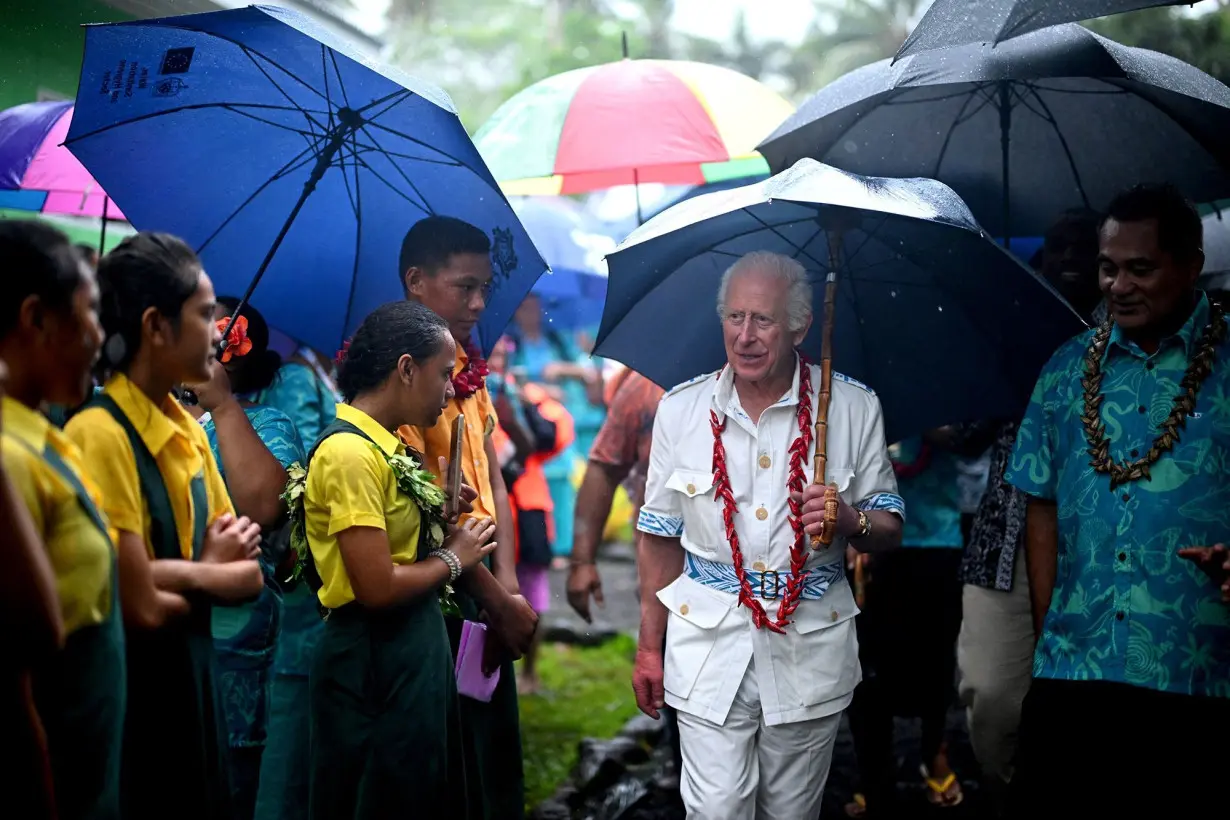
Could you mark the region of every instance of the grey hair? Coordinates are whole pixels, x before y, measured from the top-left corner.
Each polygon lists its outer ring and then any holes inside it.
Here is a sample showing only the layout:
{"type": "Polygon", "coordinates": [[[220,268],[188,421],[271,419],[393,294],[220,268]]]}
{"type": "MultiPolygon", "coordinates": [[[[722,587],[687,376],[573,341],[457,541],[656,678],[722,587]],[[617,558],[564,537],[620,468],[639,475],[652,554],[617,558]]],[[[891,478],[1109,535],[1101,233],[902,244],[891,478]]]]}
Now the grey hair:
{"type": "Polygon", "coordinates": [[[724,318],[726,300],[730,281],[736,277],[754,271],[783,280],[787,286],[787,328],[791,333],[801,330],[812,317],[813,289],[804,266],[795,259],[785,255],[767,251],[756,251],[746,254],[737,260],[724,272],[720,281],[717,300],[718,316],[724,318]]]}

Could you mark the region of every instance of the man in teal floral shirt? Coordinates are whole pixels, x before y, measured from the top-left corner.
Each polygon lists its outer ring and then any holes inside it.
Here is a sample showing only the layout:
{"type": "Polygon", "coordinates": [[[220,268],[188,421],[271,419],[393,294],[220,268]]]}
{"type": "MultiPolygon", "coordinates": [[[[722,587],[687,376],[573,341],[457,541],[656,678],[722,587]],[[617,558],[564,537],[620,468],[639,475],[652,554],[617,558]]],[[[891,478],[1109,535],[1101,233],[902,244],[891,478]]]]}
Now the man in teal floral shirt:
{"type": "Polygon", "coordinates": [[[1171,187],[1141,186],[1118,196],[1100,227],[1099,282],[1107,300],[1108,322],[1065,343],[1044,368],[1021,426],[1005,480],[1031,496],[1026,522],[1026,553],[1037,641],[1033,681],[1023,712],[1017,785],[1023,817],[1047,816],[1061,799],[1067,811],[1112,816],[1199,816],[1209,805],[1224,804],[1224,779],[1230,769],[1230,612],[1221,590],[1227,579],[1223,542],[1230,541],[1230,344],[1222,311],[1194,287],[1203,263],[1201,219],[1193,207],[1171,187]]]}

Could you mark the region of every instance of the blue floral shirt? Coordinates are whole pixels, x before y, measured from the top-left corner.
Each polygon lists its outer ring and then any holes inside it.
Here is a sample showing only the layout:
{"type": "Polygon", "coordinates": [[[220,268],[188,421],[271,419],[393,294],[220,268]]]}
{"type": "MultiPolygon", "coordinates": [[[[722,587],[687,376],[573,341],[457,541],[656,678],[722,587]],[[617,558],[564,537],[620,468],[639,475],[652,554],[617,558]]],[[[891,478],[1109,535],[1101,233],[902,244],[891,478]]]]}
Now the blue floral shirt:
{"type": "MultiPolygon", "coordinates": [[[[214,607],[212,628],[215,644],[220,697],[227,726],[229,747],[236,748],[264,745],[268,722],[268,692],[275,651],[280,644],[297,639],[281,628],[281,596],[273,577],[274,568],[270,560],[261,560],[267,583],[259,599],[238,605],[214,607]]],[[[304,449],[294,425],[286,414],[272,407],[254,406],[245,408],[245,414],[264,445],[285,468],[295,462],[306,463],[304,449]]],[[[218,446],[216,427],[211,416],[202,417],[202,424],[219,470],[225,479],[225,467],[218,446]]]]}
{"type": "Polygon", "coordinates": [[[902,548],[962,548],[959,471],[957,457],[948,451],[929,446],[924,449],[921,438],[916,437],[891,446],[888,453],[895,464],[914,465],[923,468],[914,476],[898,474],[898,491],[910,513],[903,527],[902,548]],[[925,464],[918,464],[919,460],[925,460],[925,464]]]}
{"type": "MultiPolygon", "coordinates": [[[[1221,602],[1217,584],[1177,553],[1180,548],[1230,541],[1230,338],[1221,344],[1178,443],[1153,466],[1150,478],[1111,489],[1109,477],[1093,471],[1081,422],[1083,361],[1094,331],[1087,331],[1060,347],[1041,373],[1019,433],[1005,479],[1029,495],[1057,502],[1059,541],[1055,589],[1034,658],[1034,677],[1067,680],[1097,679],[1185,694],[1230,697],[1230,607],[1221,602]]],[[[1171,409],[1192,350],[1208,323],[1209,303],[1203,295],[1189,321],[1150,356],[1113,329],[1104,358],[1102,417],[1115,461],[1133,460],[1150,448],[1171,409]]]]}
{"type": "Polygon", "coordinates": [[[285,364],[280,368],[273,384],[261,393],[258,399],[259,404],[282,411],[292,422],[303,445],[310,449],[325,427],[336,418],[336,403],[341,400],[310,366],[293,361],[285,364]]]}

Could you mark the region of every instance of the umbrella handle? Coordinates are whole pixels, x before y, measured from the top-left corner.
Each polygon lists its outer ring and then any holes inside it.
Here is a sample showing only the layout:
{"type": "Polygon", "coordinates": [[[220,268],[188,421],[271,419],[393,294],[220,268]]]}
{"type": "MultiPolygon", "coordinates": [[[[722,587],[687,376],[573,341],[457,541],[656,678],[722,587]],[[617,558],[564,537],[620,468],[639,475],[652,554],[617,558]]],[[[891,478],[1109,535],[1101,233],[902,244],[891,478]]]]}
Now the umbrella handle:
{"type": "MultiPolygon", "coordinates": [[[[832,342],[837,284],[837,270],[843,236],[838,229],[829,232],[829,269],[826,279],[822,334],[821,379],[815,433],[814,484],[826,485],[827,443],[827,430],[832,378],[832,342]]],[[[820,534],[812,537],[811,548],[817,550],[830,545],[834,541],[838,508],[838,489],[835,484],[828,484],[825,494],[825,508],[823,526],[820,534]]]]}

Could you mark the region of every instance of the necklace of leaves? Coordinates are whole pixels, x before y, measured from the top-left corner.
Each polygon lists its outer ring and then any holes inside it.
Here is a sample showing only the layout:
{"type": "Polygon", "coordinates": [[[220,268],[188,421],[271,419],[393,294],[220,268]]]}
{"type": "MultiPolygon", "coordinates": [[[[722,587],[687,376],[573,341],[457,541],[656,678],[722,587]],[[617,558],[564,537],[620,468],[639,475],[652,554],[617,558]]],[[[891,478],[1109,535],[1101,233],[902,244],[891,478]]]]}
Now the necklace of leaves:
{"type": "Polygon", "coordinates": [[[1102,364],[1114,321],[1108,318],[1096,331],[1085,357],[1083,378],[1084,404],[1081,419],[1091,458],[1090,464],[1096,472],[1109,475],[1112,489],[1143,478],[1150,479],[1150,468],[1178,442],[1187,419],[1195,407],[1199,391],[1204,381],[1211,372],[1217,347],[1226,338],[1227,324],[1223,310],[1218,303],[1211,302],[1209,322],[1198,341],[1173,402],[1171,413],[1160,426],[1160,433],[1149,450],[1135,461],[1115,462],[1109,455],[1110,441],[1101,417],[1101,408],[1104,397],[1101,392],[1103,375],[1102,364]]]}

